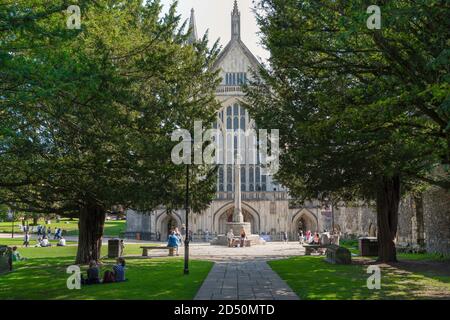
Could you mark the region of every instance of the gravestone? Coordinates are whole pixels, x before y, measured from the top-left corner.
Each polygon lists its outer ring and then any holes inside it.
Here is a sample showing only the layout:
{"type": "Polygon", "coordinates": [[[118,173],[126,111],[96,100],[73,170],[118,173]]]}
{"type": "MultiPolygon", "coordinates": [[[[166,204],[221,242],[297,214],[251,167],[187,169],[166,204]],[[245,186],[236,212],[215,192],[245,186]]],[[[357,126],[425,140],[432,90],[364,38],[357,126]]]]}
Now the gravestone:
{"type": "Polygon", "coordinates": [[[108,240],[108,258],[117,258],[122,256],[123,252],[123,240],[115,239],[110,239],[112,240],[108,240]]]}
{"type": "Polygon", "coordinates": [[[363,237],[359,238],[359,247],[360,255],[363,256],[378,256],[378,241],[376,237],[363,237]]]}
{"type": "Polygon", "coordinates": [[[327,247],[326,256],[325,262],[326,261],[333,264],[351,264],[351,254],[349,250],[343,247],[342,247],[332,244],[327,247]]]}
{"type": "Polygon", "coordinates": [[[0,274],[8,272],[12,270],[12,261],[10,255],[11,253],[8,247],[6,246],[0,245],[0,274]]]}

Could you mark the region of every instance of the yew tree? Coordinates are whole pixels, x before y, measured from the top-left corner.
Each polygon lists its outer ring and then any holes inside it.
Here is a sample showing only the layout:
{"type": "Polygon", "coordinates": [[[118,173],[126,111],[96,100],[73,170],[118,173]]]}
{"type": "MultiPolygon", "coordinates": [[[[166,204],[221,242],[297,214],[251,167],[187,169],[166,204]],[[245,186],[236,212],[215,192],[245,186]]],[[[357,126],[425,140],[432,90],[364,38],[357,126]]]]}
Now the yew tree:
{"type": "Polygon", "coordinates": [[[271,54],[268,64],[260,73],[262,77],[247,89],[250,111],[260,126],[280,129],[281,157],[277,179],[288,187],[292,195],[303,198],[338,197],[343,200],[362,200],[375,201],[378,221],[379,261],[396,261],[395,240],[397,230],[399,202],[403,193],[425,182],[449,188],[448,171],[436,177],[436,167],[448,168],[450,139],[449,54],[449,8],[445,1],[393,1],[329,0],[320,1],[298,0],[262,0],[257,4],[258,20],[261,29],[262,41],[271,54]],[[373,12],[367,14],[367,7],[377,3],[381,10],[381,29],[368,28],[367,21],[373,12]]]}
{"type": "MultiPolygon", "coordinates": [[[[217,53],[216,46],[209,50],[206,36],[194,45],[187,44],[188,35],[185,25],[176,14],[176,2],[164,16],[159,1],[150,1],[144,4],[140,0],[124,1],[115,0],[79,1],[81,12],[81,29],[66,29],[68,1],[51,1],[31,0],[18,3],[14,1],[0,6],[0,27],[2,31],[0,42],[0,129],[0,202],[18,210],[40,213],[79,214],[79,237],[76,263],[99,260],[105,215],[114,206],[147,210],[171,203],[183,192],[184,167],[173,164],[170,155],[175,143],[170,140],[174,130],[194,119],[207,122],[214,116],[217,106],[214,96],[218,76],[211,68],[217,53]]],[[[209,186],[213,181],[203,168],[194,168],[197,175],[207,178],[194,180],[193,185],[204,191],[195,200],[204,205],[209,202],[213,194],[209,186]]]]}

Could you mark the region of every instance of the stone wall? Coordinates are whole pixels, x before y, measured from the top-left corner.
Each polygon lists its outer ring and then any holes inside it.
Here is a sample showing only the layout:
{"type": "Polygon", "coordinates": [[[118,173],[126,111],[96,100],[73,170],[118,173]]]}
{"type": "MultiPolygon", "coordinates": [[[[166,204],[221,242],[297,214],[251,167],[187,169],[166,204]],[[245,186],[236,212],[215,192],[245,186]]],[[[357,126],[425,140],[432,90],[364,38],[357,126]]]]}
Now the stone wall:
{"type": "Polygon", "coordinates": [[[439,188],[434,188],[425,193],[423,201],[424,215],[425,244],[427,251],[449,255],[450,253],[450,192],[439,188]]]}
{"type": "Polygon", "coordinates": [[[362,206],[360,207],[340,207],[334,211],[335,226],[341,233],[344,238],[350,238],[362,236],[376,236],[376,228],[377,222],[376,217],[376,213],[374,209],[368,206],[362,206]]]}
{"type": "MultiPolygon", "coordinates": [[[[424,245],[427,252],[433,253],[450,254],[450,192],[437,188],[433,188],[422,194],[422,203],[418,202],[411,196],[407,196],[400,202],[397,240],[397,245],[401,247],[420,247],[421,239],[424,239],[424,245]],[[417,214],[420,205],[423,212],[423,219],[422,226],[420,218],[417,214]]],[[[362,236],[376,236],[377,225],[377,221],[375,208],[366,206],[360,207],[342,207],[335,210],[335,226],[341,231],[344,238],[354,238],[362,236]]]]}
{"type": "MultiPolygon", "coordinates": [[[[450,192],[435,188],[427,191],[419,202],[410,196],[404,198],[400,203],[397,244],[402,247],[425,247],[428,252],[450,254],[450,192]],[[423,223],[417,214],[418,206],[423,209],[423,223]],[[424,243],[420,244],[420,239],[424,239],[424,243]]],[[[244,203],[244,209],[255,213],[255,221],[259,221],[258,231],[266,233],[273,231],[276,235],[281,231],[287,231],[291,240],[297,240],[297,226],[298,218],[302,216],[313,221],[318,230],[331,229],[329,219],[320,214],[317,204],[312,204],[308,207],[301,209],[288,209],[288,201],[276,201],[275,211],[271,214],[271,201],[250,201],[244,203]]],[[[334,210],[334,219],[335,227],[341,231],[343,238],[356,238],[362,236],[377,236],[377,221],[375,207],[366,206],[356,207],[341,207],[334,210]]],[[[157,232],[163,232],[166,214],[161,209],[151,214],[143,215],[130,210],[127,214],[127,229],[126,236],[134,239],[139,232],[142,239],[154,239],[157,232]]],[[[218,219],[223,212],[227,205],[232,206],[233,201],[213,201],[210,208],[199,214],[191,214],[190,225],[196,235],[207,230],[213,235],[218,232],[218,219]]],[[[178,224],[184,223],[184,213],[181,209],[174,217],[180,217],[178,224]]]]}

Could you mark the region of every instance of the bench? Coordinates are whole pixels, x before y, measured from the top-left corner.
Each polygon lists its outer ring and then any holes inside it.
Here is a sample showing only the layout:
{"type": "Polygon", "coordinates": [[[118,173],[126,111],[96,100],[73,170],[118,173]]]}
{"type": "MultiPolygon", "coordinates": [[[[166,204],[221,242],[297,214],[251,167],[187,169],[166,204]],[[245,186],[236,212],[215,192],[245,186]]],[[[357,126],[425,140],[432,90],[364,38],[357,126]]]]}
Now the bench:
{"type": "Polygon", "coordinates": [[[169,256],[174,256],[174,254],[175,248],[173,247],[162,246],[158,247],[152,246],[142,246],[139,248],[143,249],[142,255],[143,257],[147,257],[149,256],[148,253],[149,250],[169,250],[169,256]]]}
{"type": "Polygon", "coordinates": [[[320,251],[319,250],[323,252],[324,251],[320,249],[327,249],[330,245],[312,244],[304,244],[303,246],[305,249],[305,255],[312,255],[310,254],[316,251],[320,251]]]}
{"type": "Polygon", "coordinates": [[[333,264],[351,264],[351,254],[349,250],[343,247],[336,245],[333,244],[329,246],[328,247],[326,251],[326,257],[325,261],[326,261],[333,264]]]}

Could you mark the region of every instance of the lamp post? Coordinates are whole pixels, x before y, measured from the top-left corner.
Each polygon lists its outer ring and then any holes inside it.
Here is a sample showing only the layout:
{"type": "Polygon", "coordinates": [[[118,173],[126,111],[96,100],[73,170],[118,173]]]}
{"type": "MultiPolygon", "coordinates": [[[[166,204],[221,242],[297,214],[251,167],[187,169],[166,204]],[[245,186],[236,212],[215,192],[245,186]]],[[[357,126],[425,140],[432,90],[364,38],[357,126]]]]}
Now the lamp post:
{"type": "Polygon", "coordinates": [[[184,264],[184,274],[187,275],[189,274],[189,210],[190,212],[189,203],[189,180],[190,171],[189,164],[187,164],[186,167],[186,185],[185,206],[185,221],[186,219],[185,226],[185,243],[184,264]]]}
{"type": "Polygon", "coordinates": [[[11,234],[11,238],[14,238],[14,228],[15,224],[14,223],[14,211],[10,211],[11,213],[12,225],[11,234]]]}

